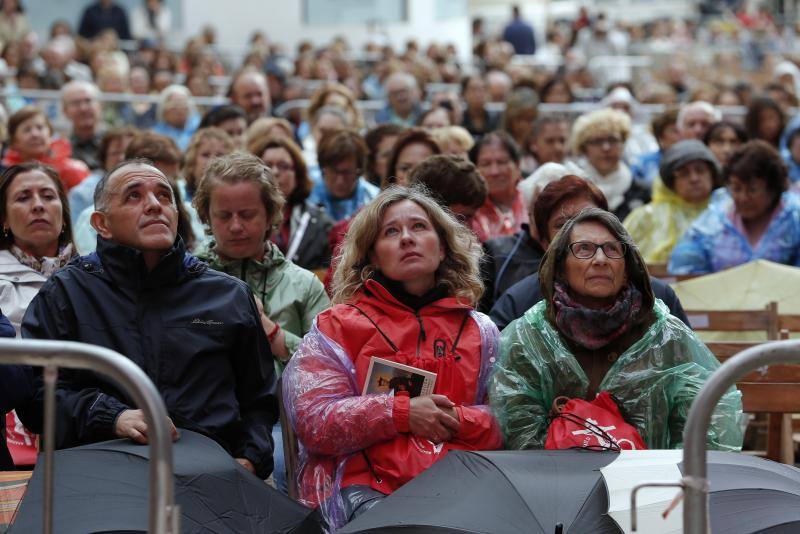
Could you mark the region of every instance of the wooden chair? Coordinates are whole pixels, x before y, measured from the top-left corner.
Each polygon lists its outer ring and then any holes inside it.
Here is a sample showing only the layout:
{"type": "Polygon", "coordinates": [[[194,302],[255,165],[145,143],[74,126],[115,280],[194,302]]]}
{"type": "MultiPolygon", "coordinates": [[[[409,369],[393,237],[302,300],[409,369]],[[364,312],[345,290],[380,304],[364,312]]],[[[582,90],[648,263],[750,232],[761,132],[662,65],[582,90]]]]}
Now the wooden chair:
{"type": "Polygon", "coordinates": [[[696,331],[731,332],[765,332],[767,340],[779,340],[779,320],[777,302],[771,302],[764,309],[746,310],[685,310],[690,326],[696,331]]]}
{"type": "Polygon", "coordinates": [[[284,458],[287,474],[287,484],[288,494],[291,499],[297,500],[299,496],[297,481],[297,476],[299,468],[299,451],[298,440],[285,412],[282,393],[282,377],[277,384],[281,431],[282,435],[284,458]]]}
{"type": "MultiPolygon", "coordinates": [[[[794,465],[794,447],[792,433],[792,413],[800,413],[800,365],[782,364],[767,367],[751,372],[737,382],[737,387],[742,392],[743,411],[754,414],[763,413],[768,414],[766,456],[771,459],[794,465]]],[[[736,354],[762,342],[714,342],[706,344],[722,363],[736,354]]]]}
{"type": "MultiPolygon", "coordinates": [[[[768,413],[766,457],[774,460],[794,464],[794,447],[792,439],[792,423],[791,414],[800,411],[800,367],[789,365],[780,365],[767,368],[763,373],[759,371],[747,375],[736,385],[742,393],[744,411],[750,413],[768,413]]],[[[697,331],[736,332],[747,332],[760,331],[765,333],[766,340],[777,340],[789,335],[781,332],[781,323],[777,303],[771,302],[763,310],[731,310],[727,311],[707,310],[686,310],[687,316],[693,329],[697,331]]],[[[722,341],[705,343],[712,353],[722,362],[743,350],[761,343],[762,341],[722,341]]],[[[791,327],[795,324],[787,319],[784,324],[791,327]]]]}
{"type": "Polygon", "coordinates": [[[703,275],[692,274],[678,275],[670,274],[667,269],[667,264],[648,264],[647,269],[650,276],[660,279],[670,284],[676,282],[696,278],[703,275]]]}
{"type": "Polygon", "coordinates": [[[800,333],[800,315],[794,315],[786,314],[788,315],[778,314],[778,326],[781,335],[781,339],[788,339],[792,333],[800,333]]]}

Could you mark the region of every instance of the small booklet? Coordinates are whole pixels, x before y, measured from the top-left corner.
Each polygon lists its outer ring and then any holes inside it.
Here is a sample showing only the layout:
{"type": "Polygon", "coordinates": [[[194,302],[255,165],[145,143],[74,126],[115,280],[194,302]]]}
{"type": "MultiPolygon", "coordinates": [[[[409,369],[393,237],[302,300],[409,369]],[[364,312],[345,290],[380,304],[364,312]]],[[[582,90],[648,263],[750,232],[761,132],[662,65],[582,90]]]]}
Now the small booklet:
{"type": "Polygon", "coordinates": [[[392,391],[396,392],[407,391],[412,398],[423,395],[429,395],[433,393],[436,378],[436,374],[428,371],[373,356],[371,360],[362,394],[384,394],[392,391]]]}

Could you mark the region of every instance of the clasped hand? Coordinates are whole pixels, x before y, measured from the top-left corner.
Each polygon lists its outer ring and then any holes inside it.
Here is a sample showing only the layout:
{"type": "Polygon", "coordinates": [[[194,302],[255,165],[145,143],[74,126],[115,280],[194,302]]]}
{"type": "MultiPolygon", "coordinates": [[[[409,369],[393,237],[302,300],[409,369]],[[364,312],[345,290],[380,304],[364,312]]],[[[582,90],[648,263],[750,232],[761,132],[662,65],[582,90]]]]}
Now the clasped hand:
{"type": "Polygon", "coordinates": [[[438,443],[449,441],[458,433],[460,426],[460,421],[453,402],[443,395],[434,394],[412,398],[410,402],[409,415],[409,428],[411,433],[422,438],[438,443]]]}

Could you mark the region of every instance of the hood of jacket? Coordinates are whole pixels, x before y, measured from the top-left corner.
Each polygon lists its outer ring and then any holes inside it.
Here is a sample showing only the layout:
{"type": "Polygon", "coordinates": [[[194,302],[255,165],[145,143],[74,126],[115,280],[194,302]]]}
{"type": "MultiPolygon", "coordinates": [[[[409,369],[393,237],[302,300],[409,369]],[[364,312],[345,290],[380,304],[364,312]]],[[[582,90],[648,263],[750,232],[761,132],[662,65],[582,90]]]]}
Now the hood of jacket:
{"type": "Polygon", "coordinates": [[[208,263],[210,267],[241,279],[247,281],[248,277],[253,276],[249,273],[257,274],[258,277],[287,263],[286,259],[282,252],[275,245],[268,241],[265,245],[267,249],[264,256],[261,260],[257,260],[249,258],[241,259],[223,259],[216,250],[216,242],[211,240],[199,248],[195,254],[198,258],[208,263]]]}
{"type": "Polygon", "coordinates": [[[10,280],[26,283],[31,282],[44,282],[48,279],[39,272],[23,264],[8,250],[0,250],[0,278],[6,278],[10,280]]]}

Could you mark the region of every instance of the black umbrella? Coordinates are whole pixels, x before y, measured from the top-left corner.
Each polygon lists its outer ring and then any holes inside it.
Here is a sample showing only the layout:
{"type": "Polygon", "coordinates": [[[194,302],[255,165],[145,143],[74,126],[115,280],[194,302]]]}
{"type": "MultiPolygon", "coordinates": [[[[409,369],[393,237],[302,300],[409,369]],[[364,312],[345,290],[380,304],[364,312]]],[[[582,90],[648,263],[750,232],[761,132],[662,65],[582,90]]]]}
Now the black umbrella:
{"type": "Polygon", "coordinates": [[[608,507],[608,501],[600,469],[615,459],[617,454],[586,451],[532,451],[474,452],[454,451],[367,512],[344,527],[339,533],[407,533],[416,532],[517,534],[522,533],[618,533],[619,529],[611,518],[604,515],[608,507]]]}
{"type": "MultiPolygon", "coordinates": [[[[316,533],[321,531],[317,513],[294,502],[245,470],[213,440],[191,431],[181,430],[181,439],[173,444],[176,502],[180,506],[182,533],[316,533]]],[[[114,440],[55,452],[55,473],[54,526],[57,533],[143,532],[147,530],[148,506],[148,469],[149,447],[138,445],[129,440],[114,440]]],[[[42,528],[43,469],[41,460],[36,468],[10,533],[40,532],[42,528]]]]}
{"type": "MultiPolygon", "coordinates": [[[[340,530],[340,534],[371,533],[480,533],[503,534],[536,533],[550,534],[619,533],[620,529],[608,514],[608,495],[600,470],[618,457],[618,453],[569,450],[544,451],[452,452],[416,478],[340,530]]],[[[784,532],[800,532],[800,469],[735,453],[710,452],[708,470],[711,488],[710,511],[713,531],[729,533],[784,532]]]]}

